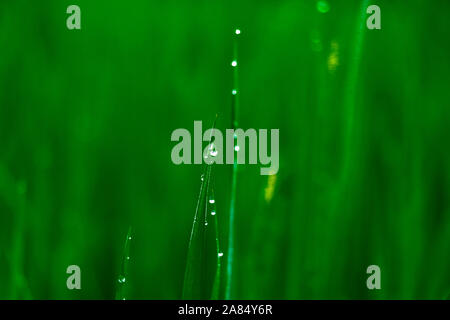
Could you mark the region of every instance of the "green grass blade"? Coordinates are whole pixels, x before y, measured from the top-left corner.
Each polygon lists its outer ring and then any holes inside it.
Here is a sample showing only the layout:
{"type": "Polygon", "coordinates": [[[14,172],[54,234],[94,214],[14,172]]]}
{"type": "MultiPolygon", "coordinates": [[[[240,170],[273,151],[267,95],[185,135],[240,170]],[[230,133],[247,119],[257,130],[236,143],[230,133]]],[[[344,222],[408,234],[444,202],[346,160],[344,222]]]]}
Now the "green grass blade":
{"type": "Polygon", "coordinates": [[[124,248],[122,258],[120,271],[117,282],[116,296],[116,300],[126,300],[126,290],[128,282],[128,269],[130,257],[130,246],[132,238],[132,230],[130,226],[125,241],[124,248]]]}
{"type": "Polygon", "coordinates": [[[218,234],[217,217],[210,212],[215,211],[215,201],[211,185],[212,165],[206,165],[201,178],[201,184],[191,233],[189,243],[187,261],[184,280],[182,298],[185,299],[208,299],[212,298],[216,299],[219,297],[220,283],[220,257],[218,253],[218,234]]]}
{"type": "MultiPolygon", "coordinates": [[[[221,275],[221,262],[223,255],[220,247],[219,232],[217,215],[215,203],[210,205],[209,213],[212,217],[213,223],[214,224],[215,238],[216,247],[217,263],[216,271],[211,298],[215,300],[219,299],[220,295],[221,275]]],[[[213,188],[211,194],[213,199],[215,199],[213,188]]]]}
{"type": "Polygon", "coordinates": [[[26,217],[27,213],[27,185],[25,181],[16,181],[11,175],[6,167],[0,164],[0,197],[5,203],[14,213],[14,220],[11,252],[9,256],[5,254],[10,265],[11,274],[9,286],[9,292],[11,299],[32,299],[32,297],[28,282],[24,274],[24,270],[25,232],[27,221],[26,217]]]}
{"type": "MultiPolygon", "coordinates": [[[[238,168],[237,165],[237,158],[235,155],[232,174],[232,182],[230,199],[229,220],[228,248],[227,257],[226,282],[225,299],[230,299],[232,287],[233,264],[234,256],[234,227],[235,203],[236,197],[237,175],[238,168]]],[[[234,36],[233,61],[237,63],[233,68],[233,79],[232,102],[232,126],[235,130],[238,126],[239,98],[238,73],[239,64],[238,59],[238,37],[240,34],[240,30],[236,28],[234,36]]],[[[236,138],[235,143],[236,145],[236,138]]]]}
{"type": "Polygon", "coordinates": [[[352,162],[352,157],[354,150],[355,121],[356,113],[357,112],[355,98],[356,100],[357,85],[363,47],[364,37],[366,30],[366,8],[369,6],[370,0],[363,0],[360,7],[354,43],[350,57],[349,64],[346,87],[345,90],[344,103],[346,122],[344,137],[344,150],[342,163],[342,180],[347,181],[352,162]]]}

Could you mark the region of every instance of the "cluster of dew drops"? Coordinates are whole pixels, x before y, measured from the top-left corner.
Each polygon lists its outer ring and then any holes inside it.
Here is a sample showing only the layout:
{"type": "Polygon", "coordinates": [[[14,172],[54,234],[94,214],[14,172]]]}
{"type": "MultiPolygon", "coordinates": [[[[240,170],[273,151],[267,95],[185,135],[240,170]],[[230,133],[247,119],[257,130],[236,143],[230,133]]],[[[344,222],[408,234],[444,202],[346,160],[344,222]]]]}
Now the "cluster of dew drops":
{"type": "MultiPolygon", "coordinates": [[[[214,142],[212,142],[209,147],[208,153],[209,154],[204,156],[205,160],[208,156],[215,157],[218,155],[218,151],[215,146],[214,142]]],[[[234,149],[237,153],[239,151],[240,147],[236,144],[237,136],[238,135],[234,134],[234,138],[235,144],[234,149]]],[[[230,63],[232,67],[237,67],[237,63],[238,64],[236,60],[234,60],[230,63]]],[[[213,216],[217,215],[215,209],[212,209],[210,213],[213,216]]],[[[234,34],[238,35],[241,33],[241,29],[236,29],[234,34]]],[[[233,89],[231,93],[232,93],[233,96],[237,95],[237,89],[233,89]]],[[[210,204],[214,204],[216,200],[212,199],[208,199],[210,204]]],[[[223,257],[223,252],[219,252],[218,255],[219,258],[223,257]]],[[[202,173],[201,177],[201,181],[204,181],[204,176],[202,173]]],[[[204,225],[207,226],[208,222],[205,221],[204,225]]],[[[122,279],[125,281],[125,278],[122,279]]]]}
{"type": "MultiPolygon", "coordinates": [[[[125,275],[121,275],[118,280],[119,285],[120,284],[124,284],[126,282],[126,278],[125,275]]],[[[125,258],[126,260],[130,260],[130,256],[128,254],[125,258]]],[[[130,241],[132,239],[130,235],[127,240],[130,241]]]]}
{"type": "MultiPolygon", "coordinates": [[[[215,157],[218,155],[218,151],[215,145],[212,141],[209,148],[208,153],[209,154],[204,156],[205,160],[208,156],[215,157]]],[[[238,135],[234,134],[234,138],[235,144],[234,149],[237,153],[239,151],[240,147],[236,144],[237,136],[238,135]]],[[[119,284],[123,284],[126,282],[126,278],[127,277],[123,276],[118,279],[119,284]]],[[[238,64],[236,60],[232,60],[231,65],[233,67],[237,67],[238,64]]],[[[241,34],[241,30],[236,28],[235,32],[236,36],[241,34]]],[[[233,89],[231,93],[232,93],[233,96],[237,95],[237,89],[233,89]]],[[[214,208],[210,213],[212,216],[216,216],[216,212],[214,208]]],[[[215,200],[210,198],[209,203],[211,204],[215,204],[215,200]]],[[[219,252],[217,257],[223,257],[223,252],[219,252]]],[[[205,180],[204,179],[204,175],[202,173],[201,177],[201,181],[205,180]]],[[[205,222],[205,226],[207,226],[209,222],[205,222]]],[[[128,261],[130,258],[128,255],[126,258],[128,261]]],[[[131,237],[129,237],[128,240],[131,240],[131,237]]]]}

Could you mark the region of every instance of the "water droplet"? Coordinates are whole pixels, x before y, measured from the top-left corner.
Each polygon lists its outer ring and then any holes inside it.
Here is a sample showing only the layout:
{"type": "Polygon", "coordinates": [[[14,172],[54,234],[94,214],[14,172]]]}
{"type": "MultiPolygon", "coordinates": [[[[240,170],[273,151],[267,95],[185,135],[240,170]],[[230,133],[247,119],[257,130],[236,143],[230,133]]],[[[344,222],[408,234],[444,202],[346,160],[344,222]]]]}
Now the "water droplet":
{"type": "Polygon", "coordinates": [[[130,257],[128,256],[125,258],[128,260],[130,260],[130,257]]]}
{"type": "Polygon", "coordinates": [[[125,283],[126,282],[126,278],[124,277],[120,278],[118,280],[119,283],[125,283]]]}
{"type": "Polygon", "coordinates": [[[210,199],[209,202],[210,204],[214,204],[215,202],[215,200],[214,199],[210,199]]]}
{"type": "Polygon", "coordinates": [[[204,175],[202,173],[201,177],[201,181],[205,180],[204,179],[204,175]]]}
{"type": "Polygon", "coordinates": [[[235,146],[234,149],[237,153],[240,149],[239,146],[235,146]]]}
{"type": "Polygon", "coordinates": [[[212,210],[211,215],[215,216],[213,215],[216,215],[216,213],[217,212],[213,211],[212,210]]]}
{"type": "Polygon", "coordinates": [[[232,95],[236,95],[237,94],[237,90],[232,90],[232,95]]]}
{"type": "Polygon", "coordinates": [[[208,224],[208,222],[205,222],[204,225],[207,226],[208,224]]]}
{"type": "Polygon", "coordinates": [[[214,143],[212,143],[209,149],[211,151],[209,152],[212,157],[216,157],[218,154],[218,152],[216,148],[214,143]]]}
{"type": "Polygon", "coordinates": [[[325,0],[321,1],[318,1],[317,4],[317,10],[322,13],[326,13],[330,10],[330,6],[327,1],[323,1],[325,0]]]}
{"type": "Polygon", "coordinates": [[[238,36],[241,32],[241,30],[240,29],[236,29],[235,32],[238,36]]]}
{"type": "Polygon", "coordinates": [[[234,60],[231,62],[231,66],[234,67],[238,66],[237,65],[237,61],[235,60],[234,60]]]}
{"type": "Polygon", "coordinates": [[[223,253],[221,251],[219,254],[218,252],[218,257],[222,257],[223,255],[223,253]]]}

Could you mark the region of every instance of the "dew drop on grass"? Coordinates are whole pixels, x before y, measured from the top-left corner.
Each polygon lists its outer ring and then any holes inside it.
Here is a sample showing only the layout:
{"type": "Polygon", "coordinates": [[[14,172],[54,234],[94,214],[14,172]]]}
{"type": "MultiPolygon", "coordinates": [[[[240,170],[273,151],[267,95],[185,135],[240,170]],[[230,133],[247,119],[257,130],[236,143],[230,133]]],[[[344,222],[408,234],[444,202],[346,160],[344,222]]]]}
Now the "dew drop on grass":
{"type": "Polygon", "coordinates": [[[214,204],[215,202],[215,200],[214,199],[210,199],[209,202],[210,204],[214,204]]]}
{"type": "Polygon", "coordinates": [[[218,152],[216,148],[214,143],[212,143],[209,149],[211,151],[209,152],[212,157],[216,157],[218,153],[218,152]]]}
{"type": "Polygon", "coordinates": [[[239,146],[235,146],[234,149],[237,153],[240,149],[239,146]]]}
{"type": "Polygon", "coordinates": [[[323,0],[317,2],[317,10],[322,13],[326,13],[330,10],[330,6],[327,1],[323,0]]]}
{"type": "Polygon", "coordinates": [[[237,90],[232,90],[232,95],[236,95],[237,94],[237,90]]]}
{"type": "Polygon", "coordinates": [[[204,225],[207,226],[208,224],[208,222],[205,222],[204,225]]]}
{"type": "Polygon", "coordinates": [[[215,216],[213,215],[216,215],[216,213],[217,212],[213,211],[212,210],[211,215],[215,216]]]}
{"type": "Polygon", "coordinates": [[[234,60],[231,62],[231,66],[234,67],[238,66],[237,65],[237,61],[235,60],[234,60]]]}
{"type": "Polygon", "coordinates": [[[121,278],[120,279],[119,277],[118,282],[122,284],[126,282],[126,278],[124,277],[121,278]]]}
{"type": "Polygon", "coordinates": [[[205,153],[204,154],[204,159],[208,159],[209,157],[213,158],[217,156],[218,155],[218,151],[214,143],[211,143],[209,147],[207,152],[205,153]]]}
{"type": "Polygon", "coordinates": [[[238,35],[242,32],[241,31],[240,29],[236,29],[235,32],[236,35],[238,35]]]}
{"type": "Polygon", "coordinates": [[[222,257],[223,255],[223,253],[221,251],[219,254],[218,252],[218,257],[222,257]]]}

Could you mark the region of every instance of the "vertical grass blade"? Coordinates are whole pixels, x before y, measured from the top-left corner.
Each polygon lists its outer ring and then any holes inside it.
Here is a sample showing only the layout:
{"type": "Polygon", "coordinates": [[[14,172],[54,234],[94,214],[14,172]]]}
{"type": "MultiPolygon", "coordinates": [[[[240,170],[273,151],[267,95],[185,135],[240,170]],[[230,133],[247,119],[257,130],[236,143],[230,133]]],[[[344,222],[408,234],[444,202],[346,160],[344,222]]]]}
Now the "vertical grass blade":
{"type": "Polygon", "coordinates": [[[358,23],[355,36],[354,45],[351,52],[344,99],[344,110],[346,118],[346,123],[344,135],[344,150],[342,164],[342,180],[347,181],[350,170],[354,144],[353,140],[355,132],[356,100],[357,83],[360,65],[366,26],[365,27],[366,17],[366,8],[369,6],[370,0],[362,0],[359,11],[360,15],[358,18],[358,23]]]}
{"type": "MultiPolygon", "coordinates": [[[[220,273],[222,252],[220,253],[219,241],[217,219],[215,208],[215,199],[212,190],[212,165],[205,165],[204,173],[202,175],[199,195],[196,207],[192,229],[189,242],[187,261],[184,280],[182,298],[185,299],[218,299],[220,288],[220,273]]],[[[212,143],[212,139],[210,139],[210,144],[212,143]]]]}
{"type": "Polygon", "coordinates": [[[124,246],[121,264],[120,271],[117,282],[116,296],[116,300],[126,300],[126,290],[128,282],[128,269],[130,257],[130,246],[132,238],[132,231],[131,227],[129,227],[124,246]]]}
{"type": "MultiPolygon", "coordinates": [[[[223,255],[220,247],[219,232],[217,215],[216,210],[215,202],[211,204],[209,213],[211,216],[213,221],[215,234],[215,239],[217,259],[217,266],[216,271],[211,298],[214,300],[219,299],[220,295],[221,273],[221,262],[223,255]]],[[[212,199],[215,199],[213,188],[211,192],[212,199]]]]}
{"type": "Polygon", "coordinates": [[[0,198],[4,203],[8,207],[14,212],[14,220],[10,255],[5,255],[10,266],[11,274],[9,278],[9,295],[11,299],[32,299],[31,291],[24,273],[25,237],[25,232],[27,225],[27,186],[26,181],[16,181],[7,168],[0,163],[0,198]]]}
{"type": "MultiPolygon", "coordinates": [[[[227,254],[226,282],[225,299],[230,300],[232,288],[233,265],[234,257],[234,222],[236,194],[237,180],[237,158],[235,155],[232,174],[232,180],[230,200],[229,219],[228,249],[227,254]]],[[[233,62],[232,60],[233,73],[232,108],[231,109],[232,115],[231,120],[233,129],[237,129],[238,125],[239,101],[238,70],[239,66],[238,59],[238,38],[241,32],[240,29],[236,29],[235,32],[233,42],[233,62]]],[[[236,136],[235,138],[235,146],[236,144],[236,136]]]]}

